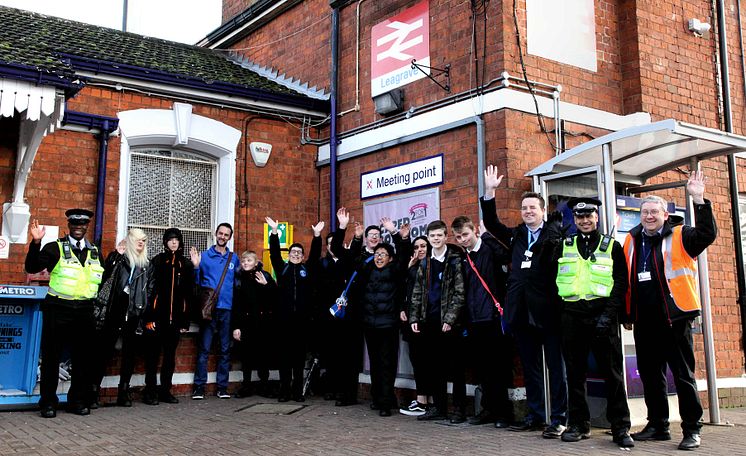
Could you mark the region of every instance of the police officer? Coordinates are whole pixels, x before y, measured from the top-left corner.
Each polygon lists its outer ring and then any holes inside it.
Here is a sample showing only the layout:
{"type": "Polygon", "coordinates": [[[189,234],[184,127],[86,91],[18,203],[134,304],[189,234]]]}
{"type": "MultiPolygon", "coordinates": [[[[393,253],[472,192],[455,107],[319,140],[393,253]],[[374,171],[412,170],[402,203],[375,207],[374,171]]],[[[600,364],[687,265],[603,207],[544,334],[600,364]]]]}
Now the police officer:
{"type": "Polygon", "coordinates": [[[576,442],[590,437],[590,416],[585,389],[588,367],[588,354],[592,350],[601,378],[605,379],[607,398],[607,419],[611,424],[613,441],[621,447],[634,447],[634,442],[629,433],[630,419],[622,371],[622,352],[618,316],[623,307],[628,286],[627,268],[622,247],[612,238],[598,232],[598,208],[602,203],[596,198],[571,198],[567,204],[572,210],[577,233],[562,242],[558,263],[557,282],[558,292],[563,301],[561,317],[563,354],[565,359],[568,385],[569,425],[561,438],[564,442],[576,442]]]}
{"type": "Polygon", "coordinates": [[[50,272],[49,290],[41,307],[43,316],[41,350],[40,415],[45,418],[55,418],[58,403],[57,390],[61,349],[66,345],[70,346],[73,372],[70,388],[67,397],[68,411],[80,415],[88,415],[92,389],[91,376],[91,342],[94,336],[95,327],[93,309],[93,300],[96,296],[103,272],[98,249],[86,240],[85,236],[93,213],[85,209],[71,209],[66,212],[69,235],[41,247],[41,241],[45,234],[45,227],[40,227],[37,220],[33,220],[30,231],[32,238],[25,262],[25,268],[28,273],[36,273],[45,269],[50,272]]]}

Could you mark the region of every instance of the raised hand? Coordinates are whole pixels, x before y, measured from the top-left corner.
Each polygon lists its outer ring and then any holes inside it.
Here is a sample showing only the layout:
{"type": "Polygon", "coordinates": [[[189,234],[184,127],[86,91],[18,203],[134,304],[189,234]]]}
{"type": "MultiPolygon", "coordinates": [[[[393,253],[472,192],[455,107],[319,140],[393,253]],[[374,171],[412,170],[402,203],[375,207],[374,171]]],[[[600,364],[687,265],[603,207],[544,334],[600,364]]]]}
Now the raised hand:
{"type": "Polygon", "coordinates": [[[312,225],[311,227],[313,231],[314,237],[319,237],[325,226],[325,222],[323,221],[319,221],[316,225],[312,225]]]}
{"type": "Polygon", "coordinates": [[[401,234],[402,239],[408,239],[411,231],[411,227],[408,223],[402,225],[399,230],[400,236],[401,234]]]}
{"type": "Polygon", "coordinates": [[[702,171],[695,171],[691,173],[691,174],[686,187],[688,192],[691,196],[695,204],[704,204],[705,180],[704,175],[702,171]]]}
{"type": "Polygon", "coordinates": [[[392,220],[388,217],[382,217],[380,220],[380,224],[388,231],[392,234],[396,232],[396,226],[392,220]]]}
{"type": "Polygon", "coordinates": [[[410,268],[414,266],[418,262],[417,253],[414,253],[411,257],[408,264],[408,268],[410,268]]]}
{"type": "Polygon", "coordinates": [[[359,222],[355,221],[354,224],[354,236],[360,238],[364,235],[364,231],[365,231],[364,227],[359,222]]]}
{"type": "Polygon", "coordinates": [[[122,239],[116,246],[116,249],[117,251],[120,255],[125,253],[126,249],[126,239],[122,239]]]}
{"type": "Polygon", "coordinates": [[[259,283],[261,285],[267,285],[268,282],[266,278],[262,272],[260,271],[256,271],[255,274],[255,278],[258,284],[259,283]]]}
{"type": "Polygon", "coordinates": [[[484,199],[489,200],[494,199],[495,195],[495,191],[499,186],[503,178],[503,175],[499,175],[498,172],[497,167],[493,165],[489,165],[484,172],[485,179],[484,182],[485,189],[484,190],[484,199]]]}
{"type": "Polygon", "coordinates": [[[192,245],[189,252],[191,261],[195,269],[199,267],[201,260],[201,254],[194,245],[193,247],[192,245]]]}
{"type": "Polygon", "coordinates": [[[267,216],[266,218],[265,216],[265,221],[271,229],[272,234],[277,234],[278,232],[278,227],[279,223],[271,218],[267,216]]]}
{"type": "Polygon", "coordinates": [[[340,207],[337,212],[337,217],[339,224],[339,229],[346,229],[347,225],[349,224],[350,218],[349,213],[346,209],[345,207],[340,207]]]}
{"type": "Polygon", "coordinates": [[[30,231],[31,236],[34,243],[40,243],[46,232],[46,228],[44,226],[40,226],[37,219],[34,219],[31,224],[30,231]]]}

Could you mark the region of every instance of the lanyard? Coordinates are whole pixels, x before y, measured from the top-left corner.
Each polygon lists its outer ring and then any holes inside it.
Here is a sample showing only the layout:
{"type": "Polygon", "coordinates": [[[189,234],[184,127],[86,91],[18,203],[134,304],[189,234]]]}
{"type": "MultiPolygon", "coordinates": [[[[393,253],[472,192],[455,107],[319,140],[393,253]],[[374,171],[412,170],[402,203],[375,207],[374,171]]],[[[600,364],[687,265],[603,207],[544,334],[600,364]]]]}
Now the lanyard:
{"type": "Polygon", "coordinates": [[[527,226],[528,232],[528,243],[527,250],[531,248],[533,244],[535,244],[538,239],[540,235],[539,230],[541,229],[537,229],[536,235],[534,237],[534,232],[532,232],[527,226]]]}
{"type": "Polygon", "coordinates": [[[652,242],[652,238],[650,239],[650,243],[651,245],[646,248],[646,244],[645,239],[646,237],[643,233],[642,239],[642,243],[643,263],[643,272],[646,272],[646,269],[648,261],[653,249],[652,242]]]}

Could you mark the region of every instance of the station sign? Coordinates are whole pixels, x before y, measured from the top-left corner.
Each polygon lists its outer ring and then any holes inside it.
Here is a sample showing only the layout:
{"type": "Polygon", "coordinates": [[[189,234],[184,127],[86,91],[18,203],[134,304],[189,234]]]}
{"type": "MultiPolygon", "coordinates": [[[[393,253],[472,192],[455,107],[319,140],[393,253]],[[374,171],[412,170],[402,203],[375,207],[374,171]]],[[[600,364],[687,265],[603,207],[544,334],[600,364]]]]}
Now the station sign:
{"type": "Polygon", "coordinates": [[[361,174],[360,191],[361,199],[365,199],[388,194],[441,184],[443,180],[443,154],[436,156],[361,174]]]}

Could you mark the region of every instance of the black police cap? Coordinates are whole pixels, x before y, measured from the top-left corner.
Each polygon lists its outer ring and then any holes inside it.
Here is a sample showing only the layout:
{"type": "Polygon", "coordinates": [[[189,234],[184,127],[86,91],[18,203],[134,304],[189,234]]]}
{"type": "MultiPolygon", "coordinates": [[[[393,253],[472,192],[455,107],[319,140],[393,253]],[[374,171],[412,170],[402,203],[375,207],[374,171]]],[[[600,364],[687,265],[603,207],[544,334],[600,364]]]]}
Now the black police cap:
{"type": "Polygon", "coordinates": [[[65,212],[66,218],[67,216],[68,223],[76,225],[88,224],[93,216],[93,212],[89,210],[80,208],[73,208],[75,209],[70,209],[65,212]]]}
{"type": "Polygon", "coordinates": [[[600,200],[596,198],[590,197],[575,197],[568,200],[567,204],[575,215],[586,214],[594,212],[598,212],[598,209],[602,204],[600,200]]]}

